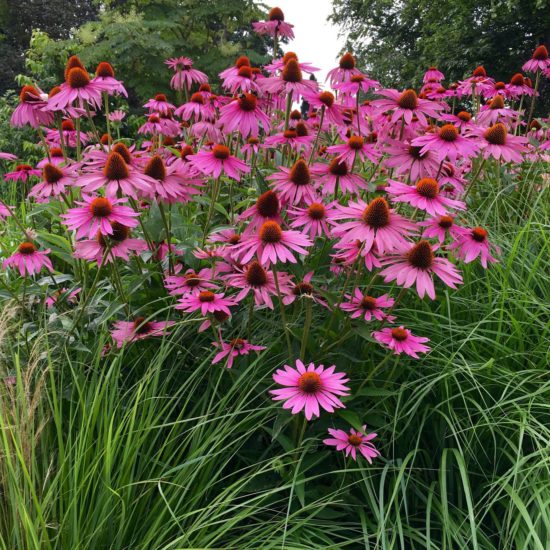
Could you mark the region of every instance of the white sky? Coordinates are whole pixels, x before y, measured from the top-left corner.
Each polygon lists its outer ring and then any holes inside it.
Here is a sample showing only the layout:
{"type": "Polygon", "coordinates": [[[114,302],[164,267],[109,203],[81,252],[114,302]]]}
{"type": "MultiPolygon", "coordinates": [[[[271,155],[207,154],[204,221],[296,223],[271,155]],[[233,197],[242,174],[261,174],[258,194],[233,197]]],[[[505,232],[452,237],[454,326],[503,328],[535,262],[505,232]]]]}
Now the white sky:
{"type": "Polygon", "coordinates": [[[300,61],[310,62],[321,70],[315,74],[320,83],[324,83],[327,72],[337,64],[338,54],[344,43],[343,38],[338,38],[338,28],[327,22],[327,18],[331,12],[331,0],[262,0],[268,7],[278,7],[283,10],[286,22],[294,25],[295,39],[283,46],[285,51],[294,51],[298,56],[300,61]]]}

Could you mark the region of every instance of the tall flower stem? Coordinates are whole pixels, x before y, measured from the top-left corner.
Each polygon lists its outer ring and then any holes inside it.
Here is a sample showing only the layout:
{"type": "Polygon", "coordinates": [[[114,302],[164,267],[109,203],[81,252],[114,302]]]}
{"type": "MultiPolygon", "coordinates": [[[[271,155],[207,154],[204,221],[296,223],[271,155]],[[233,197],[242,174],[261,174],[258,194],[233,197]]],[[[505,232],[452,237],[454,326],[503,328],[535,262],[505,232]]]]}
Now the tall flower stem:
{"type": "Polygon", "coordinates": [[[486,159],[484,158],[481,162],[477,170],[463,196],[462,199],[465,203],[465,201],[471,190],[473,186],[473,185],[477,180],[485,163],[486,159]]]}
{"type": "Polygon", "coordinates": [[[218,198],[220,183],[220,177],[218,177],[214,183],[211,200],[204,229],[202,241],[202,247],[204,247],[210,224],[214,209],[218,198]]]}
{"type": "Polygon", "coordinates": [[[300,359],[304,360],[311,325],[312,321],[312,300],[307,299],[305,309],[305,319],[303,332],[301,341],[300,352],[300,359]]]}
{"type": "Polygon", "coordinates": [[[355,393],[356,393],[360,392],[367,382],[372,379],[377,372],[384,366],[392,355],[389,351],[385,356],[372,370],[365,378],[357,389],[355,393]]]}
{"type": "Polygon", "coordinates": [[[280,288],[277,271],[274,264],[272,270],[274,278],[274,281],[280,306],[281,318],[282,325],[286,340],[288,351],[289,361],[292,361],[292,348],[288,326],[286,317],[285,308],[280,290],[280,288]]]}
{"type": "Polygon", "coordinates": [[[325,111],[325,107],[324,104],[321,108],[321,112],[319,120],[319,124],[317,132],[310,156],[308,161],[308,165],[310,165],[314,157],[317,147],[323,123],[325,111]]]}
{"type": "Polygon", "coordinates": [[[170,276],[174,274],[173,260],[172,256],[171,239],[171,233],[168,221],[164,207],[163,203],[159,199],[158,205],[165,231],[166,235],[166,239],[168,248],[168,256],[169,270],[170,276]]]}
{"type": "Polygon", "coordinates": [[[529,126],[533,117],[536,99],[538,89],[540,82],[540,76],[541,72],[539,68],[536,74],[535,85],[530,107],[528,119],[526,127],[526,134],[529,130],[529,126]]]}

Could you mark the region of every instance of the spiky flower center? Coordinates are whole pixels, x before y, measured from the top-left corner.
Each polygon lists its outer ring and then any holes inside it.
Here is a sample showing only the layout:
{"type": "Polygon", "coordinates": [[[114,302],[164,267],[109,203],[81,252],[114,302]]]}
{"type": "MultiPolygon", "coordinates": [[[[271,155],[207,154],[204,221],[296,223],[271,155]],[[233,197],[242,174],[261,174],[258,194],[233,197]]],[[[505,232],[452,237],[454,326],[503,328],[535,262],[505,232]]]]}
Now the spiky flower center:
{"type": "Polygon", "coordinates": [[[469,112],[465,111],[460,111],[457,115],[457,116],[461,121],[466,122],[470,122],[472,117],[472,116],[469,112]]]}
{"type": "Polygon", "coordinates": [[[422,147],[423,146],[417,146],[409,145],[408,150],[409,155],[413,157],[416,160],[420,160],[424,158],[428,153],[429,152],[423,153],[421,153],[422,147]]]}
{"type": "Polygon", "coordinates": [[[238,76],[244,78],[251,79],[252,75],[252,70],[250,66],[248,66],[244,65],[239,68],[238,72],[238,76]]]}
{"type": "Polygon", "coordinates": [[[261,227],[259,232],[261,241],[266,244],[274,244],[280,242],[283,234],[280,226],[277,222],[273,221],[266,221],[261,227]]]}
{"type": "Polygon", "coordinates": [[[296,53],[291,51],[284,53],[282,60],[284,66],[290,59],[293,59],[298,60],[298,57],[296,53]]]}
{"type": "Polygon", "coordinates": [[[426,198],[430,199],[434,199],[438,196],[439,192],[439,185],[435,179],[431,178],[422,178],[417,182],[416,187],[418,194],[426,198]]]}
{"type": "Polygon", "coordinates": [[[548,52],[547,48],[543,45],[539,45],[535,50],[532,56],[533,60],[543,61],[547,59],[548,59],[548,52]]]}
{"type": "Polygon", "coordinates": [[[112,151],[120,155],[124,161],[125,163],[129,164],[131,161],[131,154],[129,150],[125,144],[121,143],[118,143],[113,146],[112,151]]]}
{"type": "Polygon", "coordinates": [[[36,246],[33,243],[29,242],[25,242],[20,244],[18,248],[18,252],[24,255],[30,255],[36,252],[37,250],[36,246]]]}
{"type": "Polygon", "coordinates": [[[410,264],[414,267],[424,270],[431,268],[434,261],[434,255],[431,246],[427,240],[421,240],[411,248],[407,254],[407,258],[410,264]]]}
{"type": "Polygon", "coordinates": [[[114,70],[110,63],[104,61],[99,63],[96,69],[96,76],[105,78],[107,77],[114,78],[115,74],[114,70]]]}
{"type": "Polygon", "coordinates": [[[358,447],[362,444],[363,440],[361,436],[357,434],[352,434],[348,436],[348,443],[354,447],[358,447]]]}
{"type": "Polygon", "coordinates": [[[407,339],[408,335],[407,331],[405,329],[401,328],[392,328],[391,331],[392,338],[398,341],[403,341],[407,339]]]}
{"type": "Polygon", "coordinates": [[[113,231],[110,237],[113,241],[120,242],[125,241],[129,237],[130,233],[130,229],[126,226],[125,226],[118,222],[114,221],[110,223],[113,231]]]}
{"type": "Polygon", "coordinates": [[[362,149],[364,145],[364,140],[362,136],[358,136],[354,135],[355,136],[351,136],[348,140],[348,145],[351,149],[356,151],[362,149]]]}
{"type": "Polygon", "coordinates": [[[307,211],[308,217],[313,220],[320,220],[324,218],[326,213],[325,207],[322,203],[314,202],[309,205],[307,211]]]}
{"type": "Polygon", "coordinates": [[[112,212],[113,208],[111,203],[108,198],[101,197],[97,197],[90,202],[89,209],[90,213],[95,217],[102,218],[108,217],[112,212]]]}
{"type": "Polygon", "coordinates": [[[289,178],[292,183],[297,186],[302,186],[310,184],[311,180],[310,172],[306,162],[302,159],[298,159],[292,168],[290,172],[289,178]]]}
{"type": "Polygon", "coordinates": [[[298,61],[294,59],[290,59],[285,65],[282,73],[282,77],[283,81],[291,83],[298,83],[302,81],[302,72],[300,67],[298,61]]]}
{"type": "Polygon", "coordinates": [[[73,122],[70,120],[63,120],[62,123],[62,130],[65,131],[70,132],[75,131],[75,128],[73,122]]]}
{"type": "Polygon", "coordinates": [[[158,155],[154,155],[147,163],[144,169],[144,174],[157,180],[162,181],[166,180],[166,169],[162,158],[158,155]]]}
{"type": "Polygon", "coordinates": [[[230,345],[232,349],[236,349],[238,350],[242,349],[245,345],[246,343],[244,339],[239,338],[235,338],[230,341],[230,345]]]}
{"type": "Polygon", "coordinates": [[[154,100],[158,102],[167,102],[167,98],[165,94],[160,93],[155,95],[154,100]]]}
{"type": "Polygon", "coordinates": [[[517,74],[514,74],[509,83],[515,86],[522,86],[526,83],[525,82],[524,76],[520,73],[515,73],[517,74]]]}
{"type": "Polygon", "coordinates": [[[472,229],[472,238],[477,242],[483,242],[486,240],[488,233],[485,229],[480,227],[475,227],[477,228],[472,229]]]}
{"type": "Polygon", "coordinates": [[[503,123],[497,123],[489,128],[484,132],[484,137],[490,144],[495,145],[505,145],[507,136],[507,130],[503,123]]]}
{"type": "Polygon", "coordinates": [[[472,76],[475,77],[486,77],[487,75],[485,68],[483,66],[479,66],[472,72],[472,76]]]}
{"type": "Polygon", "coordinates": [[[387,201],[381,197],[377,197],[369,203],[362,213],[362,221],[373,229],[380,229],[390,225],[390,210],[387,201]]]}
{"type": "Polygon", "coordinates": [[[146,322],[145,317],[141,316],[135,318],[134,323],[134,332],[138,334],[146,334],[152,331],[152,326],[150,322],[146,322]]]}
{"type": "Polygon", "coordinates": [[[397,101],[400,108],[404,109],[413,110],[418,107],[418,97],[415,91],[411,89],[408,89],[401,94],[397,101]]]}
{"type": "Polygon", "coordinates": [[[259,144],[259,139],[251,136],[247,139],[247,143],[251,145],[255,145],[259,144]]]}
{"type": "Polygon", "coordinates": [[[43,171],[43,177],[46,182],[50,184],[54,184],[63,178],[63,172],[53,164],[49,163],[44,166],[43,171]]]}
{"type": "Polygon", "coordinates": [[[348,175],[348,169],[347,165],[345,161],[340,161],[337,157],[330,162],[329,168],[329,172],[333,175],[338,177],[342,177],[348,175]]]}
{"type": "Polygon", "coordinates": [[[201,303],[207,303],[214,302],[215,298],[215,294],[213,292],[209,291],[202,291],[198,294],[198,298],[201,303]]]}
{"type": "Polygon", "coordinates": [[[182,148],[180,152],[180,157],[184,160],[190,155],[194,155],[194,151],[192,147],[188,145],[187,145],[183,147],[182,148]]]}
{"type": "Polygon", "coordinates": [[[372,311],[376,309],[377,307],[376,300],[377,299],[373,297],[368,295],[364,295],[360,303],[360,307],[365,310],[372,311]]]}
{"type": "Polygon", "coordinates": [[[321,378],[319,374],[315,372],[304,372],[299,378],[297,382],[298,388],[304,393],[311,395],[316,394],[320,390],[322,386],[322,382],[321,378]]]}
{"type": "Polygon", "coordinates": [[[238,69],[239,68],[243,66],[250,66],[250,61],[248,57],[243,55],[236,59],[235,65],[238,69]]]}
{"type": "Polygon", "coordinates": [[[342,69],[346,70],[350,70],[354,69],[356,64],[354,56],[349,52],[346,52],[340,59],[339,63],[339,67],[342,69]]]}
{"type": "Polygon", "coordinates": [[[491,101],[488,107],[492,110],[503,109],[504,107],[504,100],[502,96],[503,95],[497,94],[491,101]]]}
{"type": "Polygon", "coordinates": [[[302,116],[300,111],[295,109],[290,114],[290,120],[296,121],[301,120],[302,116]]]}
{"type": "Polygon", "coordinates": [[[258,212],[262,217],[267,218],[273,218],[279,214],[280,203],[277,195],[274,191],[270,190],[264,193],[257,199],[256,204],[256,208],[258,212]]]}
{"type": "Polygon", "coordinates": [[[158,115],[154,114],[153,114],[148,117],[148,122],[153,124],[157,124],[160,123],[160,118],[158,115]]]}
{"type": "Polygon", "coordinates": [[[239,96],[238,102],[240,109],[246,112],[251,112],[255,110],[257,106],[257,98],[254,94],[248,93],[244,93],[239,96]]]}
{"type": "Polygon", "coordinates": [[[268,13],[268,20],[271,21],[284,21],[284,14],[281,8],[277,7],[273,7],[268,13]]]}
{"type": "Polygon", "coordinates": [[[286,129],[288,130],[284,130],[283,135],[284,138],[287,139],[295,139],[297,136],[297,131],[294,129],[286,129]]]}
{"type": "Polygon", "coordinates": [[[296,284],[293,289],[293,294],[297,296],[308,295],[312,295],[314,290],[314,287],[310,283],[303,281],[296,284]]]}
{"type": "Polygon", "coordinates": [[[224,145],[219,144],[212,146],[212,152],[215,158],[221,160],[226,160],[229,158],[230,154],[229,148],[224,145]]]}
{"type": "Polygon", "coordinates": [[[299,121],[296,125],[295,130],[298,137],[305,137],[309,135],[308,129],[305,123],[299,121]]]}
{"type": "Polygon", "coordinates": [[[85,70],[78,67],[76,67],[69,70],[67,76],[67,82],[70,87],[75,89],[84,88],[90,83],[90,79],[88,74],[85,70]]]}
{"type": "Polygon", "coordinates": [[[108,156],[103,172],[105,177],[110,180],[121,180],[129,178],[129,171],[126,163],[122,155],[114,151],[112,151],[108,156]]]}
{"type": "Polygon", "coordinates": [[[32,103],[40,100],[40,94],[36,88],[27,84],[26,86],[23,86],[19,95],[20,102],[32,103]]]}
{"type": "Polygon", "coordinates": [[[63,157],[63,152],[61,148],[55,147],[50,149],[50,156],[53,157],[58,158],[63,157]]]}
{"type": "Polygon", "coordinates": [[[250,286],[256,287],[260,287],[266,285],[268,281],[267,271],[262,267],[258,261],[252,261],[248,266],[245,274],[245,278],[247,282],[250,286]]]}
{"type": "Polygon", "coordinates": [[[459,134],[458,129],[452,124],[446,124],[440,128],[438,134],[441,139],[447,142],[454,142],[458,138],[459,134]]]}
{"type": "Polygon", "coordinates": [[[335,98],[333,94],[328,91],[324,91],[319,94],[319,99],[323,105],[324,105],[329,108],[334,104],[335,98]]]}
{"type": "Polygon", "coordinates": [[[190,102],[199,104],[204,105],[205,101],[203,94],[200,92],[196,92],[191,95],[190,102]]]}
{"type": "Polygon", "coordinates": [[[440,227],[444,229],[448,229],[453,225],[454,221],[452,217],[447,215],[444,215],[439,218],[438,224],[439,226],[440,227]]]}

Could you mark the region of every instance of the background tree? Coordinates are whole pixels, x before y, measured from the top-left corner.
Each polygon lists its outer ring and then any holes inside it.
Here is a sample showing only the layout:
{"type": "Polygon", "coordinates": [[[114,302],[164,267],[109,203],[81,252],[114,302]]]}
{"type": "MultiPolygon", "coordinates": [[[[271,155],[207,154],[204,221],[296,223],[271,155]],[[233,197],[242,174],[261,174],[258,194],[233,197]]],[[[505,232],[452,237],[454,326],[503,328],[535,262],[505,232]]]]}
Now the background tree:
{"type": "Polygon", "coordinates": [[[123,80],[131,95],[130,100],[134,105],[158,92],[168,92],[170,73],[162,61],[170,57],[185,55],[191,57],[198,68],[206,72],[215,80],[219,72],[234,62],[235,58],[242,54],[248,55],[253,64],[261,64],[267,61],[265,41],[251,31],[251,21],[263,18],[266,12],[252,0],[145,0],[114,0],[103,4],[99,19],[87,22],[78,28],[70,39],[54,41],[51,36],[35,32],[27,56],[27,68],[36,79],[45,85],[53,85],[62,79],[65,61],[70,54],[78,54],[90,71],[102,60],[110,61],[115,69],[117,78],[123,80]]]}
{"type": "Polygon", "coordinates": [[[447,83],[467,76],[476,65],[484,65],[490,75],[499,80],[507,81],[531,55],[537,45],[550,43],[550,12],[548,0],[399,0],[334,0],[331,21],[341,26],[346,36],[346,47],[356,54],[364,67],[386,86],[402,87],[418,85],[426,68],[434,64],[446,74],[447,83]]]}
{"type": "Polygon", "coordinates": [[[100,4],[93,0],[42,0],[0,0],[0,94],[16,86],[15,77],[24,70],[24,53],[28,49],[33,30],[38,29],[53,39],[68,39],[76,27],[98,16],[100,4]]]}

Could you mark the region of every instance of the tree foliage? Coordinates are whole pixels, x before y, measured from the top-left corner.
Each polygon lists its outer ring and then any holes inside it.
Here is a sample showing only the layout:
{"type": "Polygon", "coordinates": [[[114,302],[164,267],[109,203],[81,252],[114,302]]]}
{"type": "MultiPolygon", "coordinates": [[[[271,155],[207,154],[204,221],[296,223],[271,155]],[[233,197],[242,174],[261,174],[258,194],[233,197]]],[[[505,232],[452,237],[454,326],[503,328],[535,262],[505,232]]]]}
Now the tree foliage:
{"type": "Polygon", "coordinates": [[[78,54],[90,71],[101,61],[108,60],[113,64],[118,78],[122,79],[130,92],[134,103],[161,91],[167,92],[167,68],[161,61],[170,57],[185,55],[192,58],[196,66],[215,78],[220,71],[232,63],[239,54],[247,54],[255,65],[266,61],[266,50],[263,40],[251,32],[250,21],[263,18],[265,13],[253,0],[233,0],[229,2],[222,0],[140,0],[116,1],[105,2],[99,20],[87,22],[79,28],[71,38],[64,40],[56,40],[35,32],[27,58],[27,65],[31,73],[41,82],[50,80],[52,85],[62,78],[65,61],[70,54],[78,54]]]}
{"type": "Polygon", "coordinates": [[[401,87],[419,84],[426,67],[436,64],[445,74],[449,81],[461,79],[476,65],[483,64],[490,75],[499,80],[507,80],[520,69],[521,61],[529,58],[537,44],[550,42],[550,8],[546,0],[334,0],[331,20],[341,26],[347,38],[346,46],[357,55],[365,67],[386,85],[401,87]]]}

